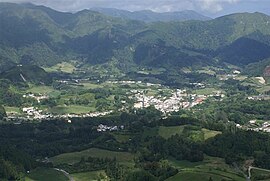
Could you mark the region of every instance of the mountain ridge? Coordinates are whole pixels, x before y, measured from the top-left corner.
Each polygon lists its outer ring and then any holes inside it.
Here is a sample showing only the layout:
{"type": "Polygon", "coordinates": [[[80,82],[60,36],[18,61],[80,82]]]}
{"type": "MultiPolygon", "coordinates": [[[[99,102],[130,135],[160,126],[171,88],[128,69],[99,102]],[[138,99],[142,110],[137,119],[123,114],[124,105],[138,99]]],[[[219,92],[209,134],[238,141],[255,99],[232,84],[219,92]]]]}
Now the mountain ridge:
{"type": "Polygon", "coordinates": [[[161,12],[161,13],[148,10],[135,11],[131,12],[131,11],[117,9],[111,8],[91,8],[91,10],[97,11],[104,14],[115,17],[120,17],[120,18],[136,20],[148,22],[155,22],[160,21],[164,22],[173,21],[179,21],[196,20],[200,20],[204,21],[212,19],[208,17],[207,17],[192,10],[188,10],[172,12],[161,12]]]}
{"type": "Polygon", "coordinates": [[[270,36],[270,16],[260,13],[240,13],[223,16],[212,20],[204,21],[193,20],[180,22],[161,22],[147,23],[140,21],[111,17],[100,13],[89,10],[85,10],[75,13],[62,13],[43,6],[13,4],[0,3],[0,53],[1,71],[6,70],[3,65],[10,66],[10,62],[17,64],[28,63],[41,66],[51,66],[60,62],[80,59],[85,64],[103,64],[112,60],[116,60],[120,64],[136,66],[180,67],[190,66],[190,62],[194,61],[191,66],[202,66],[214,63],[216,58],[221,63],[228,62],[237,65],[245,66],[246,64],[259,62],[265,59],[269,58],[270,36]],[[239,45],[239,41],[243,50],[247,50],[256,49],[254,55],[248,56],[234,48],[228,49],[228,47],[233,47],[239,45]],[[233,50],[236,58],[228,60],[229,55],[233,50]],[[254,43],[240,43],[244,39],[254,43]],[[261,49],[257,47],[265,47],[261,49]]]}

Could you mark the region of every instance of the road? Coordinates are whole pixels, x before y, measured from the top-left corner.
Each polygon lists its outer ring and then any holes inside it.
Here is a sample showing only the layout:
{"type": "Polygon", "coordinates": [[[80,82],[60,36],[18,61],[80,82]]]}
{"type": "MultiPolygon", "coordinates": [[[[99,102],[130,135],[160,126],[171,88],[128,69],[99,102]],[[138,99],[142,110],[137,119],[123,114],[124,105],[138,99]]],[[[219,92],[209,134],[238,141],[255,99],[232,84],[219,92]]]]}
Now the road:
{"type": "Polygon", "coordinates": [[[256,167],[249,166],[248,171],[248,179],[246,180],[250,181],[251,177],[251,170],[254,169],[267,172],[270,172],[270,170],[260,168],[256,167]]]}
{"type": "Polygon", "coordinates": [[[56,170],[63,173],[67,178],[68,176],[69,181],[76,181],[74,179],[69,173],[62,169],[54,168],[56,170]]]}

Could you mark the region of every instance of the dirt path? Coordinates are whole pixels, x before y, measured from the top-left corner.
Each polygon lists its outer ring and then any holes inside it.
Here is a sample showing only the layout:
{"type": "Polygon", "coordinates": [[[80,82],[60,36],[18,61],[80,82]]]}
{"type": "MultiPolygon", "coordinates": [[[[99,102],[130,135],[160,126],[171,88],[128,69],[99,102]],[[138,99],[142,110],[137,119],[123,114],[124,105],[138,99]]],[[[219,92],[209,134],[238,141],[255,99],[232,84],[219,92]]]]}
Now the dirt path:
{"type": "Polygon", "coordinates": [[[63,173],[67,178],[68,176],[69,181],[75,181],[73,177],[67,172],[64,170],[56,168],[53,168],[56,170],[63,173]]]}

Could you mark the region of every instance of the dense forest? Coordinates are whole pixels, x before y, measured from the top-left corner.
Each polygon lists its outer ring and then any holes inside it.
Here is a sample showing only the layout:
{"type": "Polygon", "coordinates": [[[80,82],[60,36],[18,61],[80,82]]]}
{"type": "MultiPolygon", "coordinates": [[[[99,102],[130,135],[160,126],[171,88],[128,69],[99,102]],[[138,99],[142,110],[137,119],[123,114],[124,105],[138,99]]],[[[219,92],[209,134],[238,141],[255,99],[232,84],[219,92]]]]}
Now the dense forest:
{"type": "MultiPolygon", "coordinates": [[[[34,160],[46,157],[51,157],[63,153],[83,150],[92,147],[115,151],[122,151],[134,153],[138,155],[135,159],[136,166],[140,171],[142,179],[149,178],[163,180],[179,172],[175,168],[169,165],[165,167],[160,165],[162,160],[170,158],[174,158],[177,160],[187,160],[193,162],[203,161],[205,154],[225,158],[227,164],[240,163],[249,158],[254,158],[255,165],[264,168],[270,168],[269,153],[270,148],[269,135],[251,131],[233,130],[229,128],[224,128],[223,133],[205,141],[202,139],[194,139],[194,134],[200,130],[207,124],[209,130],[211,125],[194,118],[175,116],[165,120],[157,117],[158,112],[149,109],[135,114],[126,113],[102,118],[80,119],[72,120],[72,125],[63,120],[59,120],[43,121],[39,124],[31,123],[24,123],[19,125],[9,124],[3,124],[0,126],[1,140],[1,145],[7,145],[1,148],[1,168],[0,172],[2,178],[15,178],[23,176],[19,174],[43,164],[34,160]],[[101,124],[113,125],[115,124],[125,126],[125,133],[129,132],[134,135],[130,141],[124,143],[118,141],[109,133],[101,133],[96,131],[96,125],[101,124]],[[178,125],[186,125],[182,133],[174,135],[167,139],[155,134],[147,135],[145,131],[157,128],[157,126],[175,126],[178,125]]],[[[89,157],[90,158],[82,158],[81,161],[73,165],[58,165],[58,167],[65,169],[72,173],[105,169],[107,174],[114,180],[133,180],[138,173],[130,170],[124,167],[112,159],[101,159],[89,157]],[[123,171],[118,172],[119,169],[123,171]]],[[[45,166],[49,167],[51,166],[48,162],[45,166]]]]}

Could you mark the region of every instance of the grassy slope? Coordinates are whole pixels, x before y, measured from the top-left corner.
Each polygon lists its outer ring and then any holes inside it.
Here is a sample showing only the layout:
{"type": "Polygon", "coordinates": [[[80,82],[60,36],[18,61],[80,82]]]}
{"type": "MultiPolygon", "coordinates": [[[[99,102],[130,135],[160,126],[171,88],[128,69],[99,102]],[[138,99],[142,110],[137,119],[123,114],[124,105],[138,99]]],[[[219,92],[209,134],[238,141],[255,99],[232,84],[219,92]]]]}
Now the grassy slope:
{"type": "Polygon", "coordinates": [[[211,176],[214,181],[220,181],[223,179],[227,180],[244,181],[245,179],[237,174],[236,172],[226,164],[225,165],[224,159],[206,156],[205,157],[204,161],[200,162],[196,162],[194,163],[186,161],[178,161],[171,159],[170,162],[171,164],[181,170],[178,174],[166,180],[167,181],[172,181],[176,180],[183,181],[189,180],[200,181],[208,181],[211,176]]]}
{"type": "Polygon", "coordinates": [[[204,134],[204,139],[206,140],[219,134],[221,134],[221,132],[219,131],[214,131],[203,128],[202,130],[204,134]]]}
{"type": "Polygon", "coordinates": [[[5,109],[7,113],[21,113],[21,112],[20,108],[17,107],[13,107],[5,106],[5,109]]]}
{"type": "Polygon", "coordinates": [[[117,141],[123,143],[125,143],[129,141],[130,138],[131,140],[132,135],[130,134],[126,134],[116,133],[112,133],[112,134],[117,141]]]}
{"type": "Polygon", "coordinates": [[[95,181],[99,180],[104,181],[110,180],[107,177],[105,172],[103,171],[94,171],[90,172],[86,172],[80,173],[71,174],[71,175],[74,179],[76,181],[95,181]]]}
{"type": "Polygon", "coordinates": [[[62,154],[51,158],[51,160],[55,166],[56,165],[63,163],[70,163],[70,164],[78,162],[81,160],[81,157],[91,157],[106,158],[116,158],[117,161],[124,163],[133,162],[133,155],[129,153],[125,152],[116,152],[100,149],[94,148],[93,148],[79,152],[75,152],[62,154]]]}
{"type": "Polygon", "coordinates": [[[27,92],[35,93],[38,94],[38,93],[42,94],[46,94],[52,96],[55,94],[55,95],[59,95],[60,93],[60,91],[54,89],[53,87],[49,86],[40,86],[30,85],[30,89],[27,90],[27,92]]]}
{"type": "Polygon", "coordinates": [[[73,72],[76,68],[71,63],[63,62],[58,64],[57,64],[51,67],[43,68],[48,72],[60,72],[69,73],[73,73],[73,72]]]}
{"type": "Polygon", "coordinates": [[[208,95],[212,94],[217,91],[220,91],[214,88],[205,88],[203,89],[199,89],[194,91],[194,93],[195,93],[199,95],[208,95]]]}
{"type": "Polygon", "coordinates": [[[69,114],[67,113],[73,114],[71,113],[78,114],[82,114],[96,111],[94,107],[85,106],[75,105],[70,105],[68,106],[56,106],[50,109],[49,108],[49,112],[56,114],[69,114]]]}
{"type": "Polygon", "coordinates": [[[30,181],[34,180],[35,181],[68,181],[69,179],[60,172],[50,168],[38,168],[32,171],[27,175],[27,179],[26,180],[30,181]]]}
{"type": "MultiPolygon", "coordinates": [[[[185,127],[185,125],[183,126],[172,126],[170,127],[160,126],[158,132],[159,135],[164,138],[167,139],[174,135],[178,134],[182,134],[183,131],[185,127]]],[[[204,137],[204,140],[206,140],[217,135],[217,134],[221,134],[222,133],[218,131],[214,131],[206,129],[203,128],[201,131],[197,132],[198,134],[203,133],[204,137]]],[[[196,136],[195,133],[194,136],[196,136]]]]}

